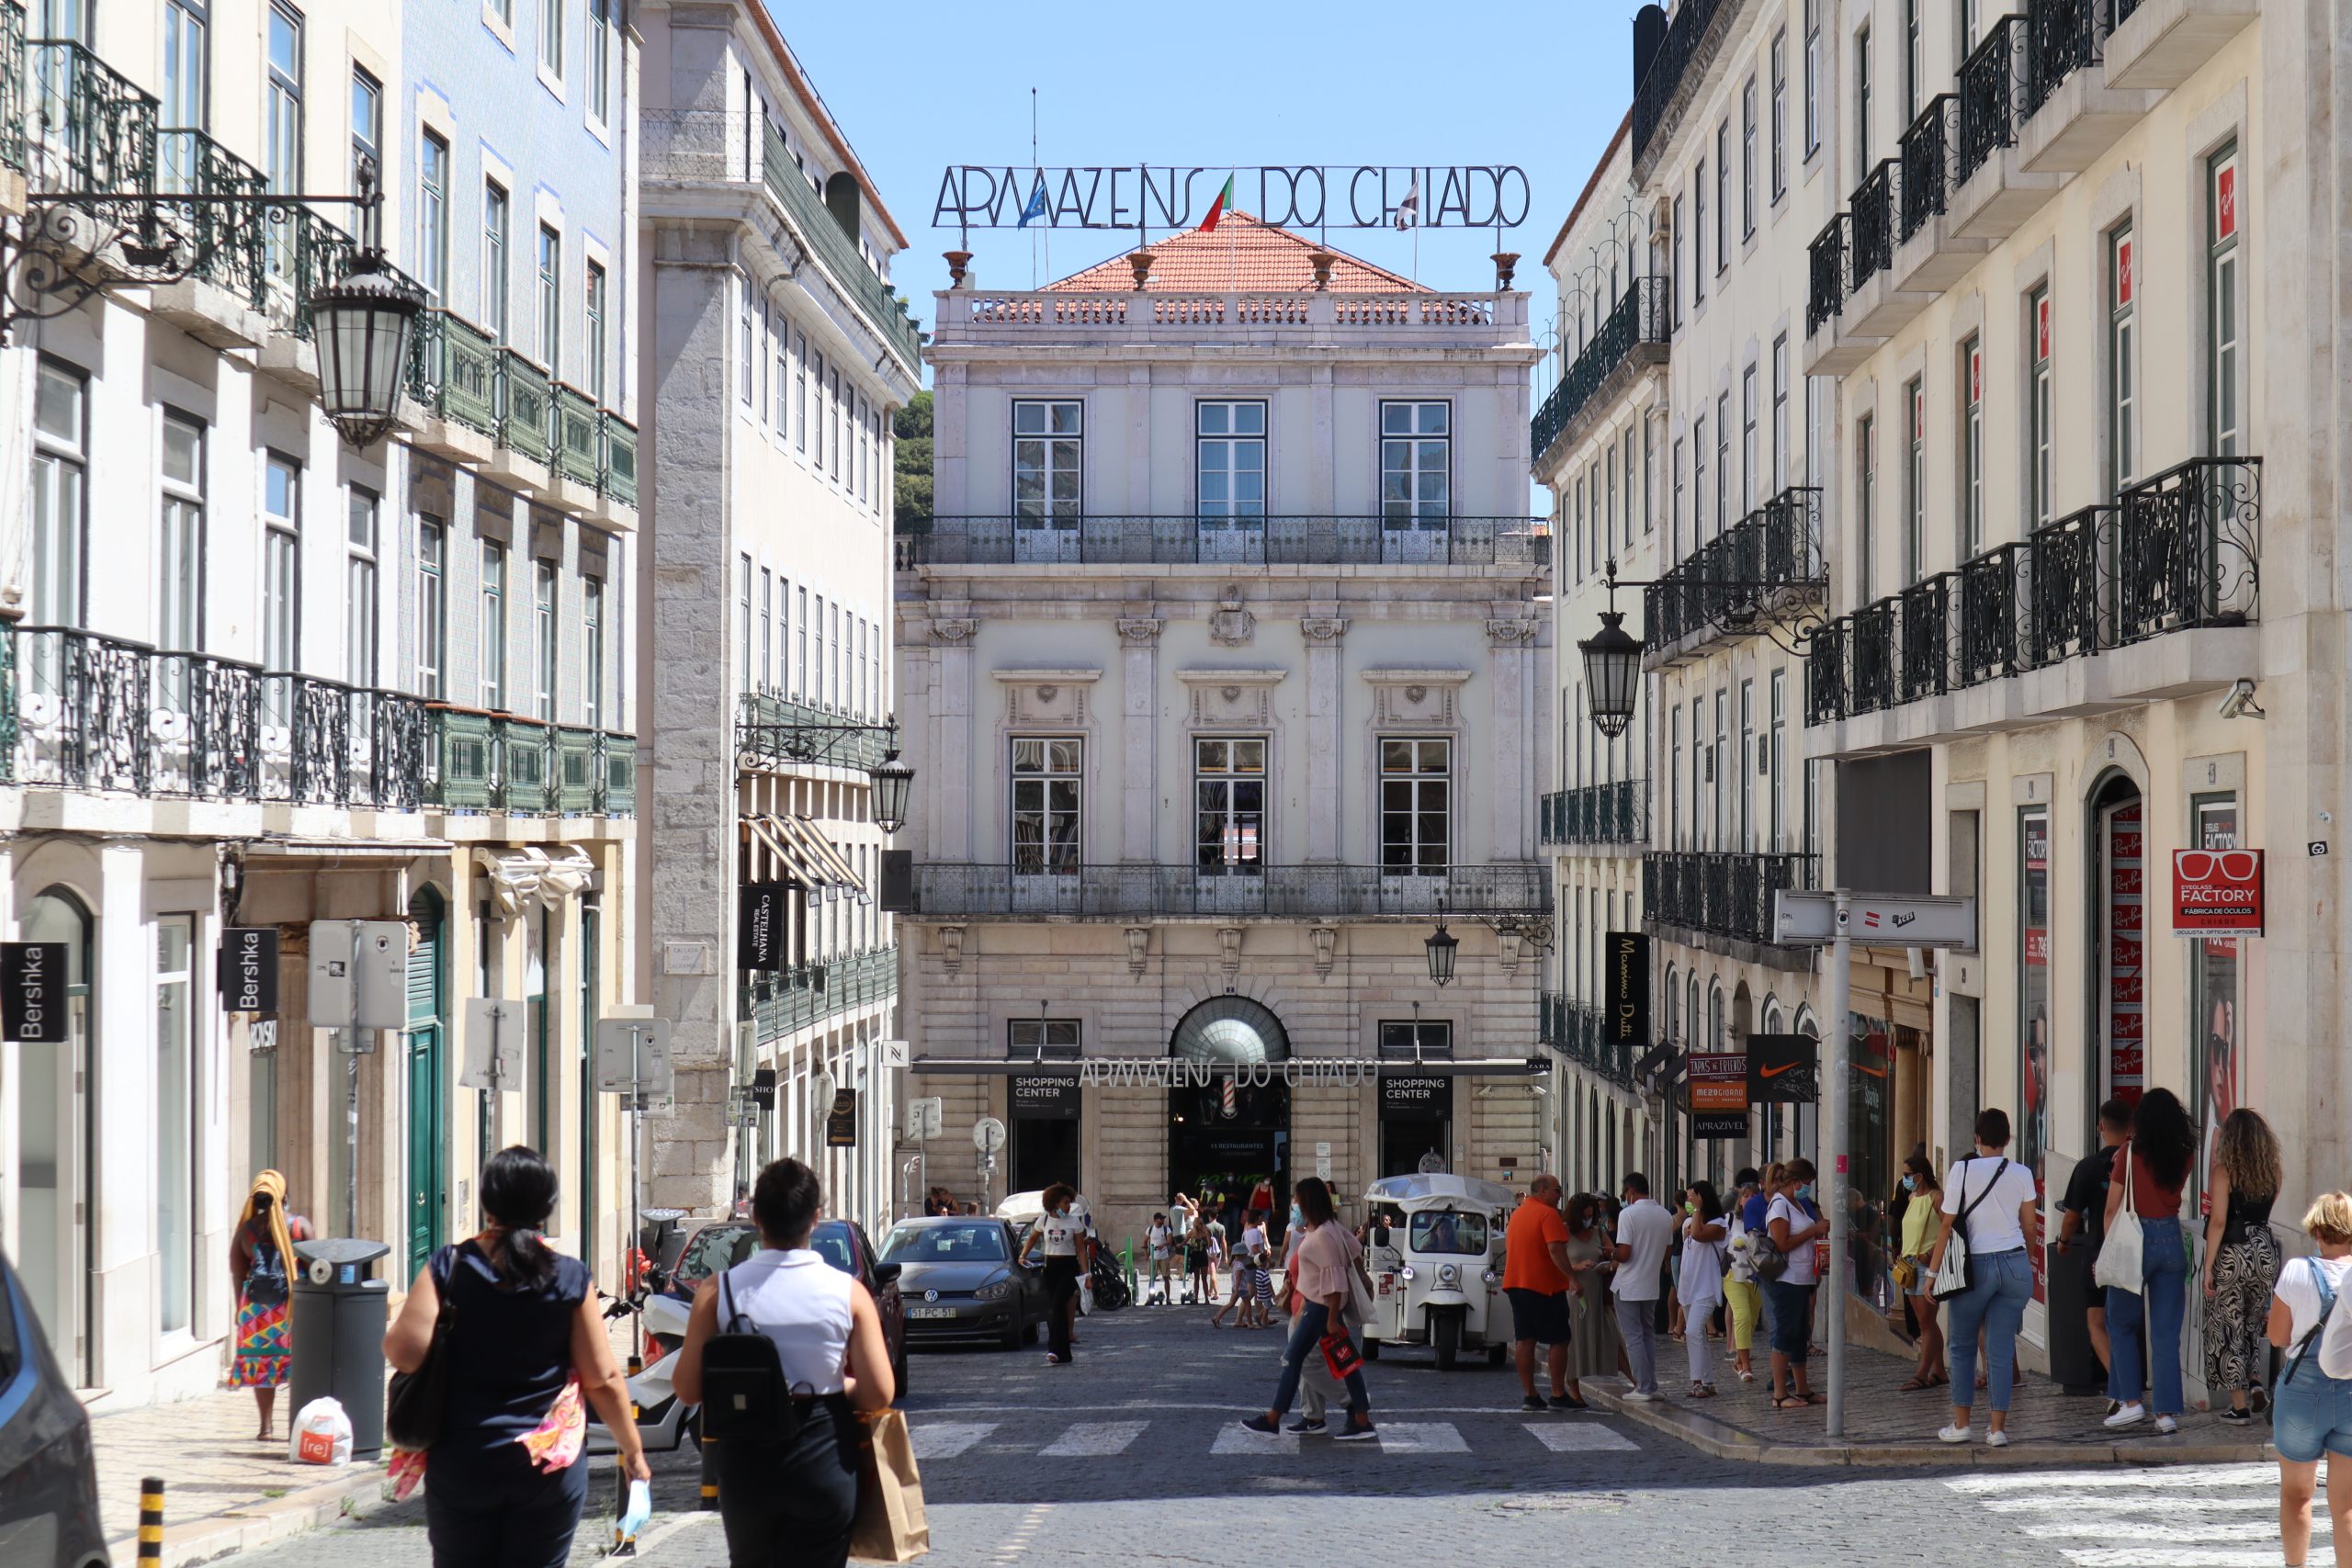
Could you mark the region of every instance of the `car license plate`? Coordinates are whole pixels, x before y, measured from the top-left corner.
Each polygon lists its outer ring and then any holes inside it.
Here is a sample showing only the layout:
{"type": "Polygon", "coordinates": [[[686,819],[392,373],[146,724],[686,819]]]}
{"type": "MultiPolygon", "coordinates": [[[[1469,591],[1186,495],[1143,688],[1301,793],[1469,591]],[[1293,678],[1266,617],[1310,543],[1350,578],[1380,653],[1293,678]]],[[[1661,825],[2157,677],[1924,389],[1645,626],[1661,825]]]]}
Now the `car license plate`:
{"type": "Polygon", "coordinates": [[[907,1316],[915,1319],[945,1319],[956,1316],[956,1308],[941,1306],[915,1306],[907,1309],[907,1316]]]}

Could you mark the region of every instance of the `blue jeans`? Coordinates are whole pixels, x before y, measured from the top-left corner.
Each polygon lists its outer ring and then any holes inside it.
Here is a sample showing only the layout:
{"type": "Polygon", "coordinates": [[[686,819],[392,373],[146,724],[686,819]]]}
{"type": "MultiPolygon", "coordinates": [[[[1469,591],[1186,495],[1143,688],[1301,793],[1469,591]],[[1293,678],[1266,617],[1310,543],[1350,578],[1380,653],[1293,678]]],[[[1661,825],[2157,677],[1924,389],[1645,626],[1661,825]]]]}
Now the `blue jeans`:
{"type": "MultiPolygon", "coordinates": [[[[1324,1303],[1308,1303],[1302,1307],[1294,1324],[1272,1406],[1278,1415],[1287,1415],[1295,1398],[1307,1356],[1320,1356],[1319,1341],[1327,1332],[1329,1310],[1324,1303]]],[[[1368,1395],[1360,1368],[1346,1379],[1350,1412],[1353,1415],[1369,1411],[1368,1395]]]]}
{"type": "Polygon", "coordinates": [[[2019,1247],[1998,1253],[1972,1256],[1973,1284],[1966,1292],[1950,1299],[1949,1348],[1953,1406],[1965,1407],[1973,1402],[1977,1343],[1981,1330],[1984,1337],[1988,1374],[1988,1406],[1993,1412],[2005,1413],[2009,1409],[2015,1377],[2017,1340],[2032,1291],[2031,1269],[2026,1249],[2019,1247]]]}
{"type": "MultiPolygon", "coordinates": [[[[2178,1220],[2142,1217],[2143,1269],[2148,1332],[2147,1364],[2157,1415],[2179,1415],[2184,1409],[2181,1348],[2188,1271],[2182,1233],[2178,1220]]],[[[2109,1360],[2109,1397],[2131,1404],[2141,1401],[2143,1294],[2109,1285],[2105,1307],[2112,1352],[2109,1360]]]]}

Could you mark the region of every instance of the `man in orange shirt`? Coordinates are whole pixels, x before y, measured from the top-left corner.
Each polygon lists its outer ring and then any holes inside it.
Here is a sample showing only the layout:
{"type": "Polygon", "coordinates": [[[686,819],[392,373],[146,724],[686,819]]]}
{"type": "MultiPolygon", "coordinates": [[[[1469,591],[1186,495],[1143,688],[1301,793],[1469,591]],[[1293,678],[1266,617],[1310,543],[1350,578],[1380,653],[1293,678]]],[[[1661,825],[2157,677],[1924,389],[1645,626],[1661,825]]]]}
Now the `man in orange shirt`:
{"type": "Polygon", "coordinates": [[[1575,1287],[1566,1252],[1568,1232],[1561,1209],[1562,1185],[1554,1176],[1538,1175],[1508,1224],[1503,1287],[1512,1313],[1516,1364],[1523,1393],[1523,1408],[1532,1411],[1576,1409],[1566,1396],[1566,1376],[1570,1334],[1567,1292],[1575,1287]],[[1539,1341],[1549,1347],[1548,1366],[1551,1388],[1549,1403],[1534,1390],[1535,1348],[1539,1341]]]}

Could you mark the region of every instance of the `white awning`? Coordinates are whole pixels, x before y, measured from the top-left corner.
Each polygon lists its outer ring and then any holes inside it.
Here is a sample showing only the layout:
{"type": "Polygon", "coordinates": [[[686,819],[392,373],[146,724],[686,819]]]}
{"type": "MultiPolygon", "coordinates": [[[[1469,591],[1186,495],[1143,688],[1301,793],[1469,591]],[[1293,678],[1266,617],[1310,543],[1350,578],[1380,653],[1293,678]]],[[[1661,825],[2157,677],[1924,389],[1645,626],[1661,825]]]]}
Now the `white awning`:
{"type": "Polygon", "coordinates": [[[548,906],[556,906],[585,890],[597,873],[594,861],[578,846],[560,845],[552,852],[534,846],[475,850],[475,865],[486,874],[501,913],[512,917],[534,898],[548,906]]]}
{"type": "Polygon", "coordinates": [[[845,893],[864,899],[868,889],[847,860],[809,817],[793,815],[760,815],[742,818],[746,837],[775,857],[785,876],[812,893],[845,893]]]}

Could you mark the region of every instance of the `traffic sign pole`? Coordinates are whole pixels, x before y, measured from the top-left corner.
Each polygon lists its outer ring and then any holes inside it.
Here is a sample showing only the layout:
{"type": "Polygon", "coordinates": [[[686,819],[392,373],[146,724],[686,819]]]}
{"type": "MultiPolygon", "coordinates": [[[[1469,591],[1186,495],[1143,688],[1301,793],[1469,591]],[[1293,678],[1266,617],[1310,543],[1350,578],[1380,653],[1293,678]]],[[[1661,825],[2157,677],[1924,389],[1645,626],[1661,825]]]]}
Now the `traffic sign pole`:
{"type": "Polygon", "coordinates": [[[1841,890],[1836,894],[1823,1019],[1826,1064],[1823,1112],[1826,1148],[1830,1163],[1826,1193],[1828,1209],[1828,1268],[1826,1435],[1833,1439],[1842,1436],[1846,1363],[1845,1300],[1846,1260],[1849,1240],[1848,1213],[1849,1160],[1848,1076],[1850,1036],[1849,1019],[1851,944],[1849,896],[1841,890]]]}

